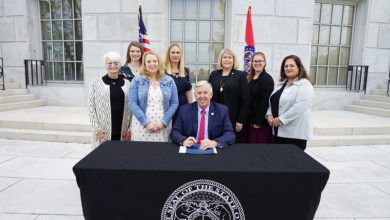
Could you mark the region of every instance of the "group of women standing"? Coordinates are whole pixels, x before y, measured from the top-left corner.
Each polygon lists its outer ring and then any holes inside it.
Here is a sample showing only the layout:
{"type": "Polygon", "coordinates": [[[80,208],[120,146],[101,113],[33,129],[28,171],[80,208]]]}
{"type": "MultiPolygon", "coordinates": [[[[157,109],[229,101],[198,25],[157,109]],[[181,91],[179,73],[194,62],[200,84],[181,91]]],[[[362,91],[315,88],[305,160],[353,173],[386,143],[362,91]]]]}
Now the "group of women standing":
{"type": "Polygon", "coordinates": [[[184,61],[180,46],[176,44],[171,45],[167,52],[165,63],[163,63],[159,55],[152,51],[144,53],[141,45],[137,42],[131,42],[128,47],[126,55],[126,62],[122,67],[119,53],[115,52],[110,52],[103,56],[107,74],[100,78],[95,79],[92,84],[89,96],[88,112],[92,123],[93,133],[91,142],[93,147],[96,147],[106,140],[156,141],[163,142],[168,141],[171,128],[171,120],[174,120],[177,113],[178,106],[192,102],[191,84],[189,78],[189,70],[184,67],[184,61]],[[122,123],[119,122],[118,115],[121,115],[122,123]],[[118,87],[123,93],[117,92],[118,87]]]}
{"type": "MultiPolygon", "coordinates": [[[[144,53],[141,45],[136,42],[131,42],[127,50],[125,65],[120,66],[120,55],[115,52],[109,52],[104,57],[105,66],[107,71],[106,75],[93,81],[89,99],[89,112],[93,130],[92,143],[94,147],[107,140],[157,141],[162,142],[168,142],[171,128],[171,120],[174,124],[179,106],[193,102],[192,89],[189,77],[189,69],[185,67],[183,54],[181,48],[178,44],[172,44],[167,50],[164,64],[157,53],[150,51],[144,53]]],[[[291,55],[285,58],[282,63],[280,74],[280,81],[274,88],[274,81],[265,69],[267,63],[265,55],[259,51],[252,56],[250,72],[246,73],[238,70],[238,62],[234,52],[228,49],[223,49],[220,54],[218,61],[219,68],[210,74],[209,81],[213,89],[212,101],[226,105],[229,110],[230,117],[236,136],[236,141],[244,143],[287,143],[294,144],[304,150],[306,146],[306,141],[311,137],[312,127],[310,116],[311,100],[313,96],[313,89],[307,73],[298,56],[291,55]]]]}

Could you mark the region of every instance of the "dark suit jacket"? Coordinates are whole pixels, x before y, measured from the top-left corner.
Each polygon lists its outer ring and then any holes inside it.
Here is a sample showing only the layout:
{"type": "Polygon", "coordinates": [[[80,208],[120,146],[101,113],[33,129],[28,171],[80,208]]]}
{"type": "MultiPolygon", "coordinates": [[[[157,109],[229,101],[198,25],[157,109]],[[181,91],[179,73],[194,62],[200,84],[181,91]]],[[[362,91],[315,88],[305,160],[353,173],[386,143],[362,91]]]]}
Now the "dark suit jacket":
{"type": "Polygon", "coordinates": [[[233,68],[229,76],[222,80],[222,69],[219,69],[212,72],[209,77],[209,81],[212,86],[213,90],[213,94],[212,101],[222,104],[226,105],[229,110],[230,119],[232,122],[234,128],[237,122],[245,124],[247,116],[247,111],[249,107],[250,97],[248,84],[246,76],[244,72],[234,69],[233,68]],[[223,85],[223,93],[220,92],[221,85],[223,85]]]}
{"type": "MultiPolygon", "coordinates": [[[[229,116],[228,108],[224,105],[211,102],[209,108],[208,134],[208,138],[218,142],[220,147],[225,147],[229,145],[234,143],[235,137],[232,126],[229,116]]],[[[196,137],[198,129],[198,119],[197,115],[198,111],[198,107],[197,102],[187,104],[180,107],[179,114],[173,127],[170,136],[173,143],[179,144],[190,136],[197,138],[196,137]]]]}

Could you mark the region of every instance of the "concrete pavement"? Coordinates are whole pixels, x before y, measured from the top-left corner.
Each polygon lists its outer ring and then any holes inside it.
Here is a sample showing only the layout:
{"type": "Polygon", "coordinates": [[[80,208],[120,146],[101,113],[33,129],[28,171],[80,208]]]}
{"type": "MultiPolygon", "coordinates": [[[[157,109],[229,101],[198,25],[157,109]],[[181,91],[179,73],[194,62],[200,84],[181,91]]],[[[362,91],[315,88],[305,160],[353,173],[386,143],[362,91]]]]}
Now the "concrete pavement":
{"type": "MultiPolygon", "coordinates": [[[[14,140],[0,139],[0,219],[13,220],[83,220],[79,192],[72,170],[73,165],[90,152],[90,147],[86,144],[47,142],[14,140]]],[[[390,145],[374,146],[319,147],[308,148],[306,152],[331,170],[331,175],[327,185],[323,192],[321,202],[316,215],[316,220],[390,220],[390,145]]]]}

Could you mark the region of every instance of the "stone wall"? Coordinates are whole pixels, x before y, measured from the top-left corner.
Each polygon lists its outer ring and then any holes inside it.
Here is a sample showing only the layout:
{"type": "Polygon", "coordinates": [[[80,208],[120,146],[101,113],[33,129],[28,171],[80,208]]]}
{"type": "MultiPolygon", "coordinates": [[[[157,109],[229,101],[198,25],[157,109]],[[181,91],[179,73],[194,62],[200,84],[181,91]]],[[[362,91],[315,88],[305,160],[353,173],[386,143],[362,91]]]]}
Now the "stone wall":
{"type": "MultiPolygon", "coordinates": [[[[127,47],[130,41],[138,40],[138,0],[113,0],[108,2],[104,0],[82,0],[83,25],[84,55],[83,53],[85,72],[84,71],[85,97],[87,95],[91,81],[95,78],[102,76],[105,72],[103,59],[103,55],[109,51],[116,51],[122,54],[122,62],[124,64],[127,47]]],[[[167,36],[168,22],[167,1],[155,0],[142,1],[143,19],[147,29],[152,49],[160,53],[167,47],[168,41],[167,36]]]]}
{"type": "MultiPolygon", "coordinates": [[[[84,84],[51,84],[47,87],[33,87],[29,90],[45,100],[50,104],[59,105],[81,106],[85,105],[91,81],[95,78],[105,74],[104,64],[102,58],[103,54],[109,51],[117,51],[121,53],[124,61],[127,47],[129,42],[138,38],[138,0],[82,0],[83,45],[84,79],[84,84]],[[65,98],[74,93],[73,99],[65,98]]],[[[256,50],[264,52],[268,61],[266,68],[276,81],[279,77],[280,66],[283,58],[288,55],[295,54],[301,58],[306,68],[309,69],[311,48],[313,13],[315,0],[257,0],[252,2],[252,18],[256,50]]],[[[351,64],[364,64],[370,66],[370,73],[368,83],[369,89],[376,88],[379,83],[383,83],[387,77],[390,64],[390,0],[361,0],[358,5],[357,20],[354,36],[354,45],[351,64]]],[[[41,59],[40,46],[34,39],[33,31],[37,31],[36,25],[39,20],[31,8],[32,2],[39,2],[34,0],[0,0],[0,57],[4,57],[6,75],[24,85],[24,59],[41,59]]],[[[163,56],[169,44],[169,0],[164,0],[142,0],[143,17],[147,28],[152,49],[158,52],[163,56]]],[[[227,0],[226,23],[226,47],[235,51],[242,69],[245,32],[246,15],[248,8],[248,1],[236,0],[227,0]]],[[[315,109],[341,108],[360,96],[338,89],[317,89],[315,109]],[[334,104],[322,105],[330,102],[334,104]],[[353,97],[352,100],[345,97],[353,97]]]]}
{"type": "Polygon", "coordinates": [[[366,24],[365,39],[366,39],[363,51],[363,64],[369,65],[369,71],[368,88],[373,89],[377,88],[378,84],[384,83],[387,78],[389,73],[390,63],[390,1],[386,0],[369,0],[367,5],[368,9],[366,24]]]}
{"type": "Polygon", "coordinates": [[[24,59],[31,59],[31,39],[28,35],[27,14],[26,0],[0,0],[0,57],[3,57],[5,75],[13,79],[24,87],[25,82],[24,78],[24,59]]]}
{"type": "MultiPolygon", "coordinates": [[[[261,51],[265,53],[267,60],[267,71],[273,76],[276,81],[279,77],[280,66],[283,58],[291,54],[299,55],[306,68],[309,68],[310,60],[310,50],[312,34],[312,21],[314,4],[314,0],[260,0],[258,1],[252,1],[252,19],[255,41],[256,51],[261,51]]],[[[232,42],[231,47],[237,54],[241,67],[243,63],[243,52],[245,44],[245,36],[246,16],[248,8],[248,1],[232,1],[232,25],[231,34],[232,42]]]]}

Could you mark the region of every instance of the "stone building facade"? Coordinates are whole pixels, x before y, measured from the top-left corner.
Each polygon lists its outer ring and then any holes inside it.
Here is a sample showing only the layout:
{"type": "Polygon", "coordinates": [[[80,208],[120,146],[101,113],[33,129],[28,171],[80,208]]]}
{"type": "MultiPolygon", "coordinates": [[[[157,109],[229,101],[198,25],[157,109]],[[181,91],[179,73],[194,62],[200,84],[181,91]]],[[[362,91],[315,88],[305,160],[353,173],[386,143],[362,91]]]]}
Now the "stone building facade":
{"type": "MultiPolygon", "coordinates": [[[[362,93],[346,91],[344,80],[348,65],[369,65],[368,90],[376,87],[388,78],[390,63],[390,0],[252,0],[252,18],[256,50],[264,52],[267,57],[267,69],[277,81],[282,60],[286,55],[295,54],[300,56],[315,82],[316,95],[313,109],[341,109],[345,105],[360,97],[362,93]]],[[[0,55],[4,60],[4,69],[7,76],[24,85],[24,59],[43,59],[51,63],[47,86],[28,86],[30,92],[36,94],[51,105],[84,106],[91,81],[105,73],[102,57],[107,51],[119,51],[124,59],[127,46],[131,40],[138,40],[138,0],[0,0],[0,55]]],[[[215,68],[215,60],[221,48],[229,48],[236,52],[241,68],[245,43],[245,24],[249,1],[243,0],[142,0],[142,6],[144,21],[147,28],[152,49],[165,56],[165,51],[171,42],[181,43],[185,52],[186,62],[192,71],[191,78],[193,82],[207,77],[209,72],[215,68]]]]}

